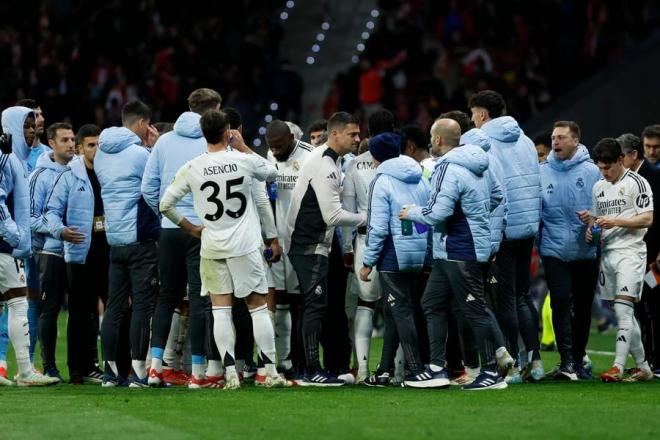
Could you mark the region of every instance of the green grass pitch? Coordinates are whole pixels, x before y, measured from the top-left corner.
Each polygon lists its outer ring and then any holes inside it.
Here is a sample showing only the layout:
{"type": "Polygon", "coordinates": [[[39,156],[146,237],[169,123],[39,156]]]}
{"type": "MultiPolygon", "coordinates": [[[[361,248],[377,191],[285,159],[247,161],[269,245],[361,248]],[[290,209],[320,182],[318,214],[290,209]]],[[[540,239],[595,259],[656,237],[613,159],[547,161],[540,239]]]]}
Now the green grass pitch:
{"type": "MultiPolygon", "coordinates": [[[[170,389],[103,389],[97,385],[73,386],[68,384],[38,389],[0,388],[0,439],[49,439],[68,438],[85,439],[122,438],[157,439],[229,438],[298,439],[350,439],[354,438],[395,439],[547,438],[576,439],[641,438],[660,439],[660,380],[649,383],[637,384],[605,384],[598,382],[563,383],[548,382],[510,386],[507,390],[467,393],[454,386],[448,390],[372,389],[361,387],[345,387],[334,389],[299,388],[279,390],[256,389],[248,384],[238,391],[170,389]]],[[[592,334],[589,349],[597,351],[613,351],[614,333],[602,335],[592,334]]],[[[58,363],[66,379],[64,315],[60,319],[60,337],[58,341],[58,363]]],[[[612,359],[610,355],[590,354],[598,373],[609,368],[612,359]]],[[[553,367],[559,356],[554,353],[542,353],[546,369],[553,367]]],[[[375,339],[371,366],[376,366],[382,341],[375,339]]],[[[14,373],[13,352],[9,350],[10,373],[14,373]]]]}

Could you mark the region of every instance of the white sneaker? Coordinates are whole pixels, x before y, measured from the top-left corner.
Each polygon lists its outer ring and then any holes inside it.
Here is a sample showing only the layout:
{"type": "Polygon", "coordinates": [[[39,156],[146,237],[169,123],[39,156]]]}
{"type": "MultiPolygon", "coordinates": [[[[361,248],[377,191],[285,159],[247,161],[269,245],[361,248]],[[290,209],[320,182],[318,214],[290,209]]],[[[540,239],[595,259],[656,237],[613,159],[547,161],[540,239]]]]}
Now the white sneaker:
{"type": "Polygon", "coordinates": [[[267,376],[265,381],[263,385],[266,388],[279,388],[292,387],[294,382],[288,380],[282,375],[277,375],[275,376],[267,376]]]}
{"type": "Polygon", "coordinates": [[[337,379],[342,380],[348,385],[354,385],[356,382],[355,376],[349,372],[350,373],[341,374],[337,376],[337,379]]]}
{"type": "Polygon", "coordinates": [[[14,384],[14,382],[0,375],[0,386],[13,386],[14,384]]]}
{"type": "Polygon", "coordinates": [[[505,376],[514,365],[515,363],[514,359],[513,359],[506,349],[500,355],[496,355],[496,359],[498,367],[498,371],[501,376],[505,376]]]}
{"type": "Polygon", "coordinates": [[[363,384],[365,381],[369,376],[368,371],[364,370],[358,370],[357,375],[355,381],[356,384],[363,384]]]}
{"type": "Polygon", "coordinates": [[[19,387],[42,386],[47,386],[56,384],[60,382],[59,378],[47,376],[33,370],[26,374],[20,374],[17,379],[16,382],[19,387]]]}
{"type": "Polygon", "coordinates": [[[235,371],[226,371],[225,374],[225,381],[224,388],[225,390],[230,389],[239,389],[241,386],[240,380],[237,372],[235,371]]]}

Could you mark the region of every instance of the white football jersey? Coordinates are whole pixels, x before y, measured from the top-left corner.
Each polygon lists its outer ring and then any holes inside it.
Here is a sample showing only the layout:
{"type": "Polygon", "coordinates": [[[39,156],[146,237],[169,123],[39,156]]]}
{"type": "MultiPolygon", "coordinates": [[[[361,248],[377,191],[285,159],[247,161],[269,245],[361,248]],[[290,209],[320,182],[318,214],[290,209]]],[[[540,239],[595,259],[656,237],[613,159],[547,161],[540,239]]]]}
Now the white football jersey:
{"type": "Polygon", "coordinates": [[[298,140],[288,158],[282,162],[277,161],[272,152],[268,149],[268,159],[274,164],[277,169],[277,197],[275,201],[275,217],[280,245],[285,236],[287,229],[287,213],[292,201],[292,194],[300,173],[302,167],[314,147],[304,142],[298,140]]]}
{"type": "MultiPolygon", "coordinates": [[[[594,186],[592,192],[592,215],[599,217],[622,218],[628,219],[645,212],[653,212],[653,194],[647,181],[641,176],[630,170],[626,170],[620,179],[614,183],[610,183],[605,180],[599,180],[594,186]]],[[[622,251],[646,253],[646,245],[643,240],[648,228],[636,229],[616,227],[602,230],[603,251],[617,250],[622,251]]]]}
{"type": "MultiPolygon", "coordinates": [[[[353,158],[347,166],[343,182],[342,195],[342,202],[345,209],[351,212],[358,213],[367,212],[368,208],[368,197],[369,187],[376,174],[376,167],[371,153],[367,151],[353,158]]],[[[352,247],[353,227],[344,227],[342,231],[342,242],[344,252],[352,252],[352,247]]]]}
{"type": "Polygon", "coordinates": [[[234,151],[221,151],[202,155],[190,161],[178,171],[174,181],[167,189],[160,205],[160,211],[177,225],[183,218],[176,209],[176,203],[189,192],[193,195],[193,207],[204,227],[202,234],[200,255],[207,259],[223,259],[245,255],[259,248],[261,244],[261,235],[255,232],[260,230],[260,223],[252,197],[251,187],[258,181],[273,180],[277,175],[277,170],[270,162],[256,154],[246,154],[234,151]]]}

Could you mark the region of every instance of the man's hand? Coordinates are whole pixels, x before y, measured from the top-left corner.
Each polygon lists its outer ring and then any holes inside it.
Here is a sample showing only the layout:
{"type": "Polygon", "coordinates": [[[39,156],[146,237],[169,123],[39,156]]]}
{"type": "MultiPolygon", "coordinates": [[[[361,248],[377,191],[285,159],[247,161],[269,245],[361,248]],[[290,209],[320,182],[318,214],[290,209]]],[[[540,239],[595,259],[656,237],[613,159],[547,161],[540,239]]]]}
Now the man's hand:
{"type": "Polygon", "coordinates": [[[581,211],[576,211],[576,213],[578,217],[584,224],[589,224],[593,218],[588,210],[583,210],[581,211]]]}
{"type": "Polygon", "coordinates": [[[60,234],[60,238],[65,241],[75,244],[79,244],[83,243],[85,238],[85,234],[77,231],[77,228],[73,227],[64,227],[60,234]]]}
{"type": "Polygon", "coordinates": [[[595,223],[601,227],[603,229],[610,229],[619,226],[619,224],[618,219],[605,217],[600,217],[596,219],[595,223]]]}
{"type": "Polygon", "coordinates": [[[656,257],[655,264],[656,262],[656,267],[660,269],[660,251],[656,257]]]}
{"type": "Polygon", "coordinates": [[[275,263],[281,260],[282,250],[281,246],[280,246],[278,241],[277,238],[273,238],[271,242],[269,247],[272,251],[272,257],[267,261],[270,263],[275,263]]]}
{"type": "Polygon", "coordinates": [[[590,227],[587,227],[585,233],[585,242],[590,244],[593,240],[591,229],[590,227]]]}
{"type": "Polygon", "coordinates": [[[200,225],[193,225],[187,232],[194,237],[197,238],[201,239],[202,233],[204,229],[204,226],[200,225]]]}
{"type": "Polygon", "coordinates": [[[364,267],[364,266],[359,270],[359,275],[360,279],[364,282],[370,282],[369,276],[372,271],[372,267],[364,267]]]}
{"type": "Polygon", "coordinates": [[[241,134],[238,130],[233,129],[229,131],[231,135],[230,144],[234,150],[244,153],[250,154],[253,152],[245,143],[243,138],[241,134]]]}
{"type": "Polygon", "coordinates": [[[399,213],[399,218],[403,220],[407,220],[408,218],[409,212],[411,208],[412,207],[404,207],[406,208],[402,208],[399,213]]]}
{"type": "Polygon", "coordinates": [[[352,252],[347,252],[343,254],[343,263],[346,269],[347,269],[352,272],[354,269],[354,253],[352,252]]]}
{"type": "Polygon", "coordinates": [[[159,138],[160,135],[158,131],[153,125],[149,125],[147,128],[147,133],[146,146],[149,147],[153,147],[159,138]]]}

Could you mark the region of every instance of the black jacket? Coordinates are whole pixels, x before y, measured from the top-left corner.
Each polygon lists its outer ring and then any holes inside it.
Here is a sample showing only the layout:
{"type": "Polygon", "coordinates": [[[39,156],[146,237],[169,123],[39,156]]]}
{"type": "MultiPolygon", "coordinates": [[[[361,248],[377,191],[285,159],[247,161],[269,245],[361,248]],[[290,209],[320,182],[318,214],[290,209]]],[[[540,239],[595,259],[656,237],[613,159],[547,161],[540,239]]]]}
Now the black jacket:
{"type": "Polygon", "coordinates": [[[660,249],[660,170],[654,167],[644,160],[637,173],[646,179],[651,187],[653,193],[654,207],[654,217],[652,226],[649,229],[644,239],[647,244],[647,258],[649,262],[655,261],[656,258],[660,249]]]}

